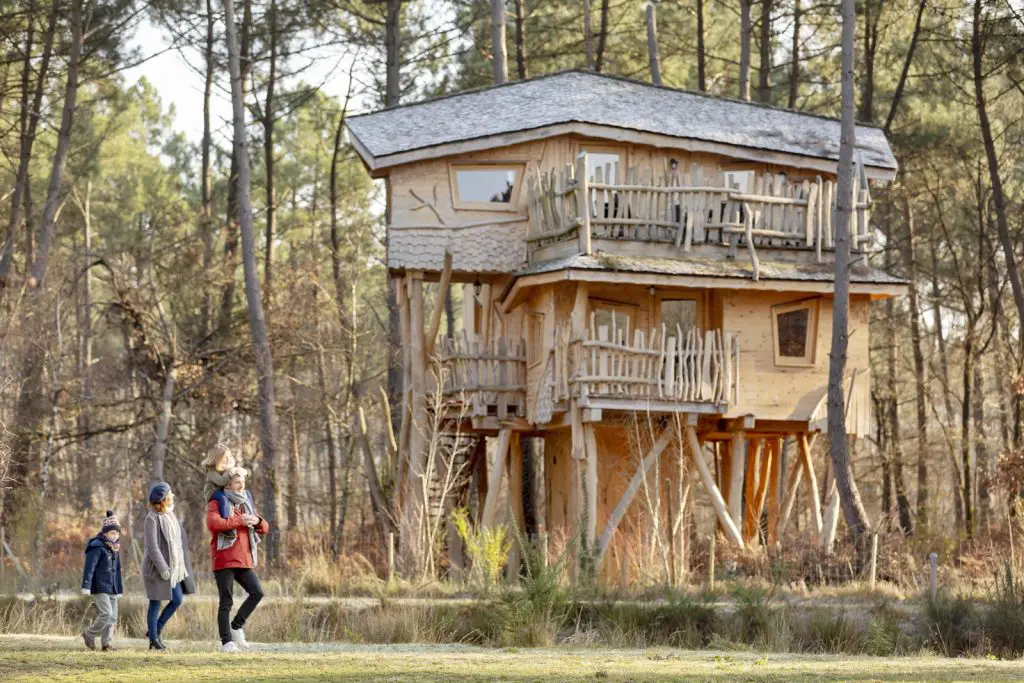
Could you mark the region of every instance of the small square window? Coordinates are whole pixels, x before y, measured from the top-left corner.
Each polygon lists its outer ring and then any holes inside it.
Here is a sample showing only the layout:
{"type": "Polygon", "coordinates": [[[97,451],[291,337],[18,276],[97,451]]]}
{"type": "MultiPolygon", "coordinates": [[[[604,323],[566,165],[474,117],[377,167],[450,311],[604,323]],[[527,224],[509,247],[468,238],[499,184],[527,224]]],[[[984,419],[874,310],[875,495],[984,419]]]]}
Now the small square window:
{"type": "Polygon", "coordinates": [[[817,338],[818,308],[818,300],[772,306],[772,321],[775,364],[779,366],[813,366],[815,362],[815,350],[817,338]]]}
{"type": "Polygon", "coordinates": [[[685,336],[689,330],[697,325],[697,301],[693,299],[663,299],[661,303],[661,320],[665,327],[667,337],[673,337],[677,335],[679,328],[685,336]]]}
{"type": "Polygon", "coordinates": [[[623,342],[630,343],[629,336],[635,328],[637,321],[637,307],[633,305],[599,300],[591,300],[592,314],[592,335],[594,339],[602,340],[602,334],[607,335],[603,340],[615,343],[623,342]]]}
{"type": "Polygon", "coordinates": [[[452,187],[453,202],[456,209],[488,210],[493,211],[516,211],[525,165],[521,163],[496,163],[492,164],[452,164],[450,168],[450,179],[452,187]]]}

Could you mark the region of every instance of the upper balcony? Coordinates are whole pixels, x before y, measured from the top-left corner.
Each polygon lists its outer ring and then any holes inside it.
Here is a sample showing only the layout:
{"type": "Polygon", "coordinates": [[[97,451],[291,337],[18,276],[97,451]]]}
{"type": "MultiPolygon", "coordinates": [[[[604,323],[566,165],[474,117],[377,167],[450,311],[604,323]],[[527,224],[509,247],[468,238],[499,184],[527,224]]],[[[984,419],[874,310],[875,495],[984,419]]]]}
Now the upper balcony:
{"type": "MultiPolygon", "coordinates": [[[[660,257],[690,251],[702,245],[724,249],[733,258],[742,247],[752,260],[755,280],[758,273],[758,249],[797,250],[812,253],[820,263],[823,253],[834,249],[837,183],[821,177],[792,181],[783,174],[727,174],[723,172],[705,179],[701,166],[670,170],[657,179],[648,170],[628,169],[624,174],[609,166],[588,173],[587,154],[581,153],[574,164],[531,178],[528,185],[528,257],[531,262],[565,254],[565,249],[589,255],[598,241],[617,243],[606,249],[635,252],[637,247],[619,246],[626,241],[650,246],[660,257]]],[[[864,253],[873,238],[870,226],[871,199],[863,166],[859,165],[854,177],[854,214],[850,229],[851,250],[856,254],[864,253]]]]}

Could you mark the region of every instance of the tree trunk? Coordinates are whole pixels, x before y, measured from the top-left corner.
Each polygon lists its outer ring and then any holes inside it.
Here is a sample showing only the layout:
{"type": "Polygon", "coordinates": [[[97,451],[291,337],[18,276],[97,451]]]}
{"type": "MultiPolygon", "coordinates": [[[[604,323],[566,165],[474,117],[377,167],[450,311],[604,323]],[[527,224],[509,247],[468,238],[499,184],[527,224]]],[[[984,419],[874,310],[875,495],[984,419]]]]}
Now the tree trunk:
{"type": "Polygon", "coordinates": [[[156,429],[156,437],[151,458],[150,484],[154,484],[165,480],[165,471],[166,449],[170,424],[173,414],[173,402],[175,383],[172,368],[169,363],[164,367],[165,377],[161,400],[159,405],[160,409],[156,429]]]}
{"type": "Polygon", "coordinates": [[[973,538],[974,529],[972,472],[970,452],[971,448],[971,425],[970,414],[973,365],[974,359],[973,331],[974,321],[970,320],[965,333],[963,375],[962,379],[963,393],[961,420],[961,443],[962,497],[964,504],[963,528],[967,539],[973,538]]]}
{"type": "Polygon", "coordinates": [[[250,191],[248,148],[239,48],[236,33],[233,0],[224,0],[231,80],[234,154],[238,160],[237,190],[239,215],[238,219],[242,244],[242,256],[249,321],[257,370],[260,423],[260,440],[265,471],[262,510],[262,515],[270,525],[270,532],[267,537],[267,555],[271,565],[279,564],[280,555],[277,507],[278,492],[277,473],[277,433],[273,361],[263,308],[255,251],[254,229],[250,191]]]}
{"type": "Polygon", "coordinates": [[[800,64],[800,51],[802,8],[802,0],[793,0],[794,4],[793,25],[788,101],[787,105],[789,109],[795,109],[797,105],[797,101],[799,94],[800,64]]]}
{"type": "Polygon", "coordinates": [[[772,0],[761,0],[760,35],[759,86],[759,102],[770,104],[772,100],[771,73],[772,23],[771,17],[772,5],[772,0]]]}
{"type": "Polygon", "coordinates": [[[493,75],[493,80],[495,84],[505,83],[508,79],[506,39],[506,14],[504,0],[491,0],[492,59],[493,75]]]}
{"type": "Polygon", "coordinates": [[[92,459],[90,435],[93,392],[93,368],[92,293],[91,271],[92,245],[91,199],[92,184],[90,180],[86,185],[85,197],[80,206],[83,217],[83,245],[84,249],[81,281],[83,290],[80,320],[80,341],[78,359],[78,375],[82,380],[82,404],[77,419],[78,432],[83,435],[80,451],[76,458],[77,464],[76,485],[79,501],[83,510],[92,510],[92,459]]]}
{"type": "Polygon", "coordinates": [[[879,17],[884,0],[878,0],[878,6],[873,9],[877,10],[872,14],[872,0],[864,0],[864,72],[861,79],[861,95],[860,110],[858,114],[859,120],[866,122],[874,122],[874,108],[873,104],[874,90],[874,66],[878,35],[878,27],[879,17]]]}
{"type": "Polygon", "coordinates": [[[587,70],[595,70],[595,62],[592,29],[592,25],[591,0],[583,0],[584,36],[584,43],[586,58],[587,70]]]}
{"type": "MultiPolygon", "coordinates": [[[[389,272],[387,292],[388,322],[388,336],[387,391],[393,430],[397,433],[400,429],[403,412],[403,398],[404,394],[400,323],[398,307],[397,284],[389,272]]],[[[402,0],[387,0],[387,11],[385,25],[385,45],[387,58],[386,69],[386,86],[385,107],[393,107],[399,105],[400,93],[400,24],[402,0]]],[[[385,224],[389,236],[392,220],[392,204],[393,200],[390,179],[385,178],[385,224]]],[[[389,248],[386,242],[386,258],[389,248]]],[[[381,543],[387,542],[385,537],[381,543]]]]}
{"type": "MultiPolygon", "coordinates": [[[[888,460],[892,465],[893,480],[895,487],[898,516],[901,531],[907,535],[912,533],[912,519],[903,470],[903,457],[898,404],[898,348],[895,298],[888,298],[885,303],[886,321],[883,345],[886,350],[886,403],[885,418],[888,423],[887,436],[888,460]]],[[[892,272],[895,236],[893,232],[891,215],[884,220],[886,239],[884,265],[886,272],[892,272]]]]}
{"type": "Polygon", "coordinates": [[[385,23],[386,80],[385,107],[391,107],[397,105],[400,99],[400,52],[401,10],[402,0],[387,0],[385,23]]]}
{"type": "Polygon", "coordinates": [[[697,34],[696,38],[697,60],[697,75],[698,91],[707,92],[706,71],[706,59],[704,13],[704,0],[696,0],[696,28],[697,34]]]}
{"type": "MultiPolygon", "coordinates": [[[[211,169],[212,138],[211,121],[211,104],[215,65],[214,58],[214,19],[212,0],[206,0],[206,33],[205,56],[206,65],[203,106],[203,135],[201,145],[202,164],[201,169],[201,229],[203,244],[203,271],[209,273],[213,264],[214,244],[211,169]]],[[[204,287],[201,306],[200,339],[205,341],[211,330],[213,311],[212,295],[208,287],[204,287]]]]}
{"type": "Polygon", "coordinates": [[[595,62],[595,71],[599,73],[603,71],[605,51],[607,40],[609,17],[609,8],[610,0],[601,0],[600,19],[600,24],[595,62]]]}
{"type": "Polygon", "coordinates": [[[903,200],[903,213],[907,234],[904,258],[909,274],[908,294],[910,309],[910,328],[912,349],[914,361],[917,453],[917,497],[916,501],[918,526],[927,531],[929,519],[928,461],[926,387],[927,383],[926,368],[922,346],[921,323],[921,310],[917,287],[916,249],[914,244],[915,230],[913,213],[908,197],[904,193],[903,200]]]}
{"type": "Polygon", "coordinates": [[[740,0],[741,26],[740,33],[739,95],[740,99],[750,101],[750,86],[749,82],[750,56],[751,23],[750,0],[740,0]]]}
{"type": "MultiPolygon", "coordinates": [[[[27,298],[22,320],[42,320],[42,295],[56,213],[60,200],[63,176],[69,151],[78,89],[78,70],[82,47],[83,25],[82,0],[73,0],[71,7],[71,39],[62,115],[40,227],[39,251],[29,270],[27,298]]],[[[46,350],[42,344],[31,343],[21,366],[21,387],[15,420],[18,429],[12,449],[9,476],[14,482],[14,488],[5,496],[0,527],[12,529],[16,526],[14,522],[23,511],[21,506],[29,489],[28,477],[36,439],[45,416],[45,405],[43,401],[42,376],[46,350]]]]}
{"type": "Polygon", "coordinates": [[[852,471],[845,421],[844,379],[847,359],[848,337],[850,247],[849,225],[853,215],[853,187],[855,135],[854,106],[854,0],[842,0],[842,113],[835,238],[835,287],[827,405],[828,409],[828,431],[834,475],[846,523],[855,542],[859,542],[869,527],[867,518],[852,471]]]}
{"type": "Polygon", "coordinates": [[[889,112],[883,127],[884,132],[888,135],[898,109],[903,93],[919,37],[923,15],[927,5],[928,0],[920,0],[910,44],[890,106],[889,112]]]}
{"type": "MultiPolygon", "coordinates": [[[[32,68],[32,51],[33,27],[30,22],[26,38],[22,78],[22,115],[18,169],[12,194],[7,235],[0,258],[0,294],[8,282],[13,262],[14,239],[21,220],[21,215],[29,190],[30,163],[39,120],[55,35],[60,0],[53,0],[48,14],[46,31],[43,37],[43,44],[30,108],[28,104],[29,78],[32,68]]],[[[27,247],[27,266],[34,260],[31,247],[27,247]]],[[[34,15],[35,3],[30,4],[30,21],[34,15]]],[[[31,220],[31,216],[26,210],[25,217],[27,226],[31,220]]]]}
{"type": "Polygon", "coordinates": [[[1003,188],[998,159],[987,111],[986,97],[984,92],[983,53],[984,48],[981,30],[983,0],[975,0],[973,11],[972,36],[971,42],[973,73],[976,107],[987,159],[993,199],[996,210],[998,232],[1001,244],[1015,304],[1018,312],[1018,324],[1024,328],[1024,290],[1017,264],[1014,243],[1010,233],[1007,215],[1007,204],[1003,188]]]}
{"type": "Polygon", "coordinates": [[[662,86],[660,70],[660,58],[657,39],[656,16],[656,7],[653,0],[648,0],[646,7],[646,21],[647,43],[651,81],[656,86],[662,86]]]}
{"type": "Polygon", "coordinates": [[[979,526],[984,529],[991,523],[991,505],[990,482],[991,458],[987,441],[988,436],[985,422],[984,397],[984,385],[982,369],[982,356],[980,355],[974,359],[973,378],[972,411],[975,433],[975,465],[977,496],[976,505],[979,526]]]}
{"type": "Polygon", "coordinates": [[[517,68],[517,78],[521,80],[528,78],[526,49],[525,40],[525,0],[515,0],[516,18],[516,46],[517,68]]]}
{"type": "Polygon", "coordinates": [[[265,170],[265,192],[266,210],[264,269],[264,290],[268,307],[272,309],[273,263],[273,248],[276,230],[275,164],[274,155],[274,138],[275,118],[274,113],[278,42],[279,37],[277,27],[277,7],[276,0],[271,0],[268,13],[269,49],[269,69],[265,104],[263,114],[263,146],[265,170]]]}

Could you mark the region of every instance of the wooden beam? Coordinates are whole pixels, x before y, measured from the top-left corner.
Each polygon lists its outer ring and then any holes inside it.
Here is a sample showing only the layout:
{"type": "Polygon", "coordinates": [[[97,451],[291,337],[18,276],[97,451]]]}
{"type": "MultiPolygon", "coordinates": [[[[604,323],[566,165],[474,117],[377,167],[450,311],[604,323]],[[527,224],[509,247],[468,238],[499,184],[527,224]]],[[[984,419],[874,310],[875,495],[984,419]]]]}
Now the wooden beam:
{"type": "Polygon", "coordinates": [[[511,429],[503,428],[499,433],[497,450],[493,468],[489,468],[488,477],[488,485],[483,512],[481,516],[481,526],[488,528],[494,527],[497,509],[497,502],[502,478],[505,472],[506,456],[508,452],[512,433],[511,429]]]}
{"type": "Polygon", "coordinates": [[[810,494],[810,505],[817,539],[821,539],[823,527],[822,511],[818,481],[814,469],[813,462],[811,456],[811,446],[808,440],[806,433],[800,435],[798,439],[800,455],[803,465],[808,477],[810,494]]]}
{"type": "Polygon", "coordinates": [[[703,484],[709,495],[719,521],[727,537],[739,548],[744,548],[744,542],[738,526],[734,523],[728,511],[724,500],[704,459],[700,443],[697,437],[695,428],[688,424],[685,428],[688,444],[703,484]]]}
{"type": "Polygon", "coordinates": [[[423,280],[412,276],[409,280],[409,305],[411,386],[407,386],[411,396],[412,414],[409,438],[409,478],[413,504],[422,512],[426,503],[421,479],[425,472],[425,460],[428,435],[426,431],[428,427],[426,400],[426,359],[424,353],[424,317],[423,280]]]}
{"type": "Polygon", "coordinates": [[[507,455],[508,467],[508,487],[509,505],[512,515],[512,520],[515,530],[511,535],[512,544],[508,559],[507,580],[514,583],[518,580],[522,550],[519,541],[525,534],[525,517],[523,505],[523,463],[520,433],[512,431],[507,455]]]}
{"type": "Polygon", "coordinates": [[[462,321],[463,329],[471,341],[474,339],[476,327],[475,316],[476,314],[475,285],[468,283],[463,285],[462,316],[462,321]]]}
{"type": "MultiPolygon", "coordinates": [[[[798,491],[802,478],[804,463],[802,458],[799,457],[794,460],[787,483],[785,499],[782,508],[776,534],[777,538],[781,539],[784,535],[790,519],[798,491]]],[[[797,438],[794,434],[793,439],[797,438]]]]}
{"type": "Polygon", "coordinates": [[[643,483],[644,479],[673,437],[673,429],[671,425],[664,429],[647,454],[642,460],[619,501],[605,524],[598,542],[595,566],[599,568],[613,536],[618,527],[643,483]]]}
{"type": "Polygon", "coordinates": [[[442,314],[444,310],[447,291],[450,284],[452,272],[452,254],[446,249],[444,257],[444,263],[439,284],[437,296],[425,342],[425,353],[428,360],[432,359],[436,340],[439,330],[442,314]]]}
{"type": "Polygon", "coordinates": [[[753,531],[752,538],[756,540],[759,536],[761,515],[763,513],[771,482],[772,466],[777,456],[774,451],[774,445],[772,441],[765,441],[762,450],[759,479],[755,499],[753,519],[753,531]]]}
{"type": "Polygon", "coordinates": [[[746,438],[744,432],[734,432],[729,452],[730,460],[729,511],[733,524],[739,529],[743,528],[743,513],[742,504],[746,454],[746,438]]]}

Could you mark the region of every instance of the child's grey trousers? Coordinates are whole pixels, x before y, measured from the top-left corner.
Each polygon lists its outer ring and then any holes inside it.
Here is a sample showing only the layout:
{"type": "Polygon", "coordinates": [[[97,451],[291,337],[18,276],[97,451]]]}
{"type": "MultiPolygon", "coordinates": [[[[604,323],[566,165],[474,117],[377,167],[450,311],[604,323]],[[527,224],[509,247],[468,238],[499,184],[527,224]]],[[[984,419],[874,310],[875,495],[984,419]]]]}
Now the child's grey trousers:
{"type": "Polygon", "coordinates": [[[118,596],[107,594],[93,594],[92,597],[98,612],[97,616],[86,630],[84,634],[93,639],[100,637],[101,646],[110,645],[116,627],[118,615],[118,596]]]}

